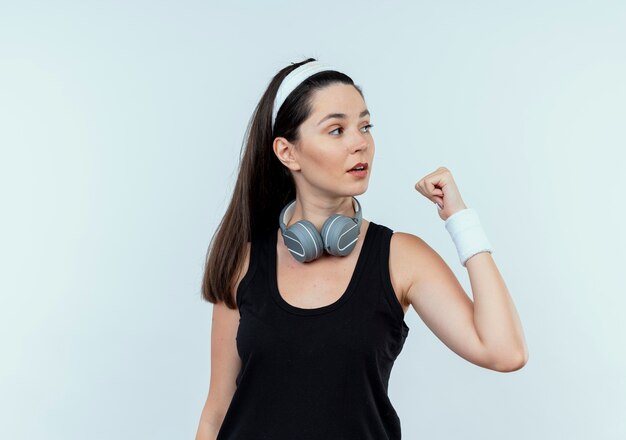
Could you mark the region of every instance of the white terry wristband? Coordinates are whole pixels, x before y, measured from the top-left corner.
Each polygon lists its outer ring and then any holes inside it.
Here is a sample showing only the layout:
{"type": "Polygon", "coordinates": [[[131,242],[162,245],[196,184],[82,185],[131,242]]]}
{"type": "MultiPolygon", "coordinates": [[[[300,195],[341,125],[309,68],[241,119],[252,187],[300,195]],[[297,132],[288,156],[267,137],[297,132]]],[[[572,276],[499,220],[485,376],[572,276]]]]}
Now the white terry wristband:
{"type": "Polygon", "coordinates": [[[472,208],[466,208],[451,215],[445,222],[445,226],[451,237],[457,249],[460,261],[463,267],[466,267],[466,261],[472,256],[482,252],[493,252],[492,247],[486,236],[479,219],[477,212],[472,208]]]}

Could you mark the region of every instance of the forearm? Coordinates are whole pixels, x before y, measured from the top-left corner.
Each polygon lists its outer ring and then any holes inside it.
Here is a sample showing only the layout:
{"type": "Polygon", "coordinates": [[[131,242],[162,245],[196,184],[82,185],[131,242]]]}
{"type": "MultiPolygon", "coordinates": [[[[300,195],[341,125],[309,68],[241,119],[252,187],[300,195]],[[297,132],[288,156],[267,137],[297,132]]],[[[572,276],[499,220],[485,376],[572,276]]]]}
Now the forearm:
{"type": "Polygon", "coordinates": [[[492,356],[493,369],[499,371],[513,371],[519,369],[525,364],[528,357],[528,352],[520,319],[517,313],[514,303],[490,253],[486,252],[481,252],[469,258],[466,262],[470,280],[474,304],[474,322],[478,335],[486,349],[492,356]]]}
{"type": "Polygon", "coordinates": [[[204,420],[205,419],[200,419],[200,420],[195,440],[215,440],[219,431],[220,427],[213,422],[204,420]]]}

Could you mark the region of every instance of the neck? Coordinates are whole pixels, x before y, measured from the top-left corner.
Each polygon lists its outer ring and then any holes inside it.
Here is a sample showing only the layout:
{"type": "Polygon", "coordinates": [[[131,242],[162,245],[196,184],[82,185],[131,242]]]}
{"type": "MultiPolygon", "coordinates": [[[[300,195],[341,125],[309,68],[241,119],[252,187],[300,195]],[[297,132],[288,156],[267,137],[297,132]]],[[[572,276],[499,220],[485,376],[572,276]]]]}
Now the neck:
{"type": "Polygon", "coordinates": [[[353,199],[351,196],[332,199],[325,199],[309,197],[305,198],[297,194],[294,211],[291,219],[287,220],[286,226],[290,226],[300,220],[305,219],[309,221],[320,231],[327,218],[334,214],[339,214],[351,217],[355,217],[355,209],[353,205],[353,199]]]}

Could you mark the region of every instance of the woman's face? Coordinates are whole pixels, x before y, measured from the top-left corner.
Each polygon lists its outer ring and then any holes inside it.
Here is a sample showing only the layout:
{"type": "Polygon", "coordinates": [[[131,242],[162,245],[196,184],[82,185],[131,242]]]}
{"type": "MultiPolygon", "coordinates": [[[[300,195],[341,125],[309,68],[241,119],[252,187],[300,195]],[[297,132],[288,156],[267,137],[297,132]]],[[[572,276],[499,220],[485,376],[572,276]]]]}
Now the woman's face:
{"type": "Polygon", "coordinates": [[[297,185],[302,189],[302,185],[339,196],[363,194],[366,190],[371,172],[375,147],[373,137],[369,130],[370,118],[365,102],[353,85],[334,84],[314,92],[312,103],[312,112],[309,118],[302,123],[299,129],[300,139],[292,153],[299,168],[292,166],[297,185]],[[347,172],[359,162],[368,163],[364,177],[347,172]]]}

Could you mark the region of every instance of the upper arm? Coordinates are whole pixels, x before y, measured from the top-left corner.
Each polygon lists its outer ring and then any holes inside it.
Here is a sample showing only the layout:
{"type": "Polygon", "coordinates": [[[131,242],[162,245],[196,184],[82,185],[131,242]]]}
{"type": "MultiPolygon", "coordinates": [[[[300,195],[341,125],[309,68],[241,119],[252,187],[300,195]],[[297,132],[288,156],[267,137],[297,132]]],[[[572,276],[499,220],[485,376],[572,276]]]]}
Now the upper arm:
{"type": "MultiPolygon", "coordinates": [[[[236,378],[241,368],[241,360],[237,351],[236,340],[240,317],[238,309],[229,309],[222,301],[213,305],[211,332],[211,367],[209,393],[206,403],[202,412],[202,419],[214,423],[218,428],[222,422],[236,389],[236,378]]],[[[245,257],[232,293],[234,297],[240,282],[248,270],[250,254],[250,242],[248,242],[245,257]]]]}
{"type": "Polygon", "coordinates": [[[479,337],[474,324],[474,305],[445,261],[422,239],[412,234],[397,232],[393,234],[398,236],[398,253],[403,257],[401,270],[406,278],[408,287],[405,294],[405,301],[412,306],[426,325],[443,343],[460,356],[477,365],[491,369],[491,362],[487,352],[479,337]]]}

